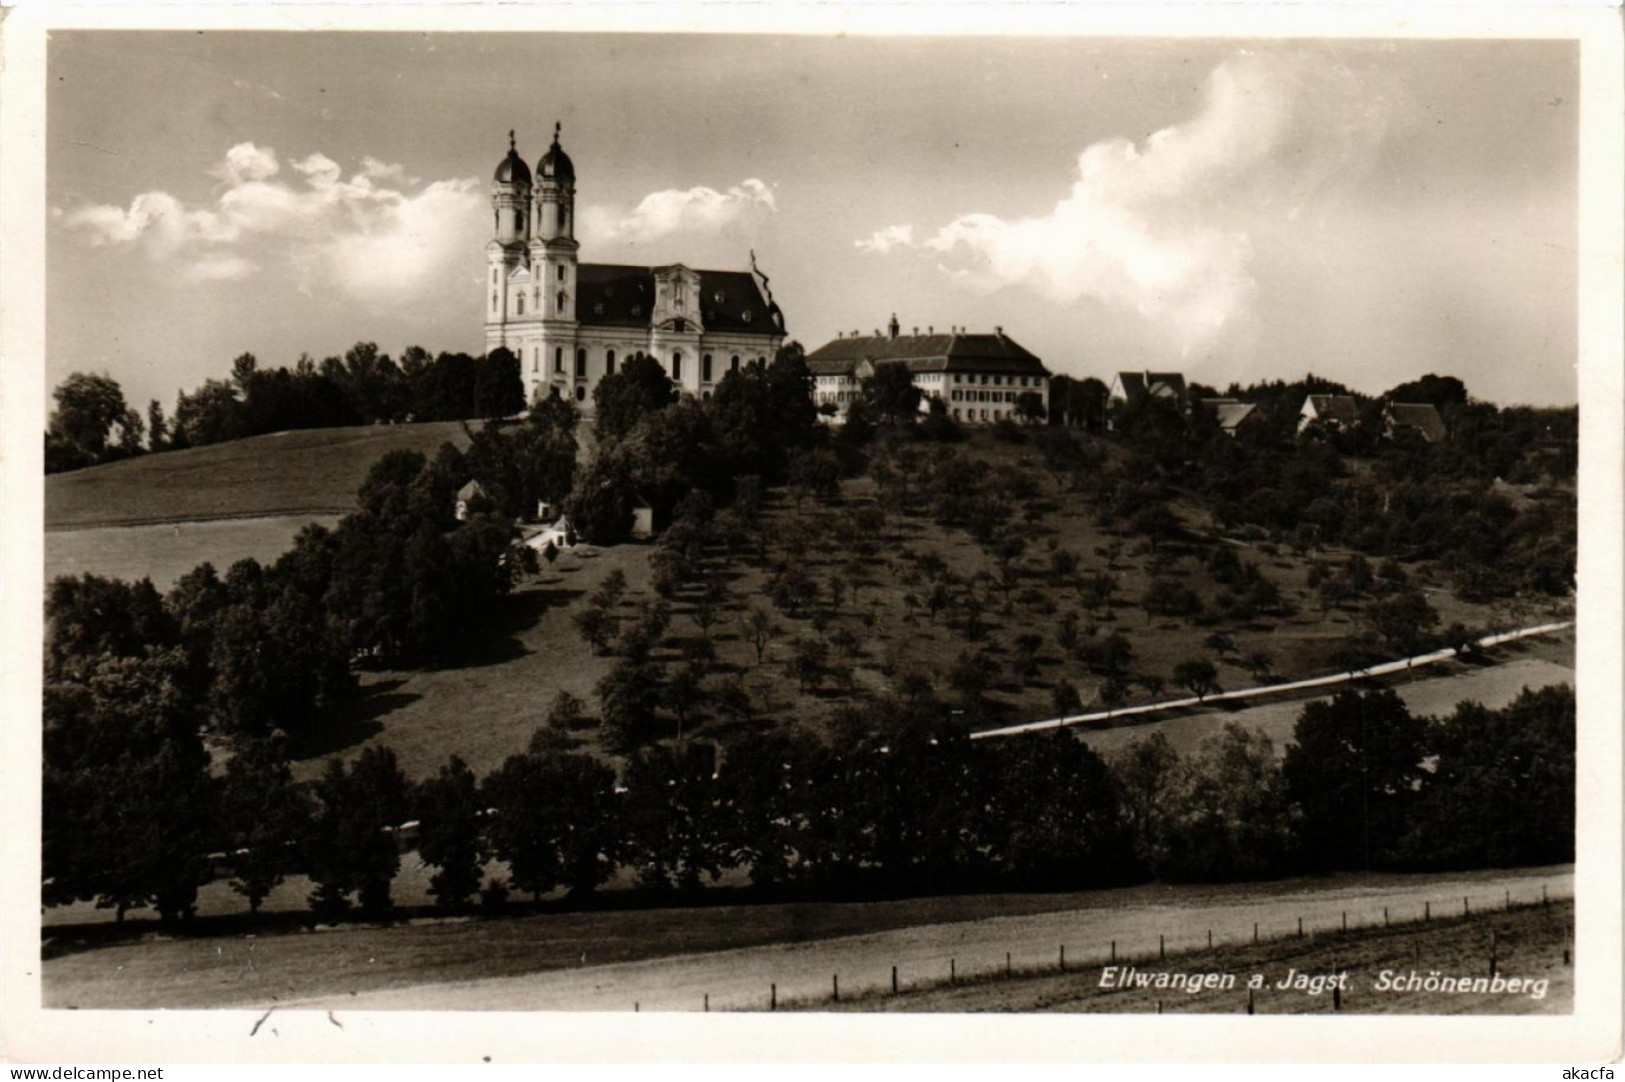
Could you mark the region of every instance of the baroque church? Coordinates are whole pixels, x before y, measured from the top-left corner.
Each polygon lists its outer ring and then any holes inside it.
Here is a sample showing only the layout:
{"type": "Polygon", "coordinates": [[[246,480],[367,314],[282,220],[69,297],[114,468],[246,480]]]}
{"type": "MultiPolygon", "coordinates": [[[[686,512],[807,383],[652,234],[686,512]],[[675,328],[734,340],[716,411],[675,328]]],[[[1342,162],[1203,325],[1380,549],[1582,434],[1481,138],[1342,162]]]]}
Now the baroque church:
{"type": "Polygon", "coordinates": [[[507,348],[519,358],[528,402],[535,402],[555,392],[591,411],[596,382],[638,353],[658,360],[679,390],[706,399],[728,371],[769,362],[785,338],[784,318],[752,256],[749,271],[702,270],[679,264],[655,267],[579,262],[574,229],[575,172],[556,125],[552,144],[532,172],[516,150],[512,131],[507,155],[496,169],[492,189],[494,236],[488,247],[485,349],[507,348]]]}

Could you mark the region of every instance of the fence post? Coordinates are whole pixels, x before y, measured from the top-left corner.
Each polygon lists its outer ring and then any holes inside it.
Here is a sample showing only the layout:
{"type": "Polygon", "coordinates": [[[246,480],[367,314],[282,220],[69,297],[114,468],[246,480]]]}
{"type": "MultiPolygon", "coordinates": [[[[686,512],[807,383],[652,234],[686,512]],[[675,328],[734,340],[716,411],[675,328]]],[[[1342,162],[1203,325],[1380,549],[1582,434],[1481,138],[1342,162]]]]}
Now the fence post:
{"type": "Polygon", "coordinates": [[[640,1013],[640,1006],[639,1002],[635,1001],[634,1004],[634,1013],[640,1013]]]}
{"type": "Polygon", "coordinates": [[[838,1003],[840,998],[839,993],[838,974],[832,974],[832,1001],[838,1003]]]}
{"type": "Polygon", "coordinates": [[[1255,1012],[1254,991],[1249,987],[1246,1013],[1252,1016],[1255,1012]]]}
{"type": "Polygon", "coordinates": [[[1348,927],[1348,915],[1346,910],[1342,912],[1342,931],[1347,933],[1348,927]]]}
{"type": "Polygon", "coordinates": [[[1510,891],[1509,887],[1506,891],[1505,900],[1505,906],[1507,911],[1510,912],[1512,908],[1512,904],[1510,896],[1510,891]]]}
{"type": "Polygon", "coordinates": [[[1303,926],[1303,919],[1300,915],[1298,919],[1298,938],[1302,939],[1304,935],[1303,926]]]}
{"type": "Polygon", "coordinates": [[[1165,939],[1165,935],[1159,933],[1159,961],[1166,961],[1165,939]]]}
{"type": "Polygon", "coordinates": [[[1543,908],[1549,908],[1548,888],[1544,883],[1542,886],[1542,904],[1543,908]]]}
{"type": "Polygon", "coordinates": [[[1389,927],[1390,920],[1389,919],[1389,908],[1385,906],[1383,909],[1383,914],[1384,928],[1389,927]]]}
{"type": "Polygon", "coordinates": [[[770,984],[770,1011],[776,1011],[776,983],[770,984]]]}
{"type": "Polygon", "coordinates": [[[709,1013],[709,994],[705,992],[704,997],[704,1005],[703,1009],[705,1013],[709,1013]]]}
{"type": "Polygon", "coordinates": [[[898,967],[894,964],[891,968],[891,991],[894,996],[898,993],[898,967]]]}
{"type": "Polygon", "coordinates": [[[1159,998],[1156,1002],[1156,1013],[1160,1016],[1163,1012],[1163,1002],[1159,998]]]}
{"type": "Polygon", "coordinates": [[[1207,945],[1210,950],[1213,946],[1213,933],[1211,927],[1207,931],[1207,945]]]}
{"type": "Polygon", "coordinates": [[[950,985],[952,986],[956,984],[956,961],[952,957],[950,960],[950,985]]]}
{"type": "Polygon", "coordinates": [[[1059,948],[1059,968],[1061,972],[1065,972],[1066,967],[1065,948],[1063,943],[1059,948]]]}
{"type": "Polygon", "coordinates": [[[1424,922],[1428,922],[1430,919],[1431,909],[1431,905],[1430,901],[1425,901],[1424,906],[1424,922]]]}
{"type": "Polygon", "coordinates": [[[1469,902],[1468,898],[1464,895],[1463,900],[1463,909],[1464,917],[1470,915],[1469,902]]]}
{"type": "Polygon", "coordinates": [[[1492,928],[1490,936],[1489,977],[1494,978],[1497,974],[1497,935],[1496,930],[1492,928]]]}
{"type": "Polygon", "coordinates": [[[1114,965],[1117,960],[1116,940],[1115,939],[1111,941],[1110,954],[1110,960],[1114,965]]]}
{"type": "Polygon", "coordinates": [[[1333,989],[1333,1001],[1334,1011],[1341,1011],[1341,985],[1335,985],[1333,989]]]}
{"type": "Polygon", "coordinates": [[[1255,922],[1253,928],[1253,943],[1256,945],[1259,941],[1259,926],[1258,922],[1255,922]]]}
{"type": "Polygon", "coordinates": [[[1006,974],[1008,978],[1013,975],[1013,970],[1011,953],[1007,951],[1006,956],[1006,974]]]}

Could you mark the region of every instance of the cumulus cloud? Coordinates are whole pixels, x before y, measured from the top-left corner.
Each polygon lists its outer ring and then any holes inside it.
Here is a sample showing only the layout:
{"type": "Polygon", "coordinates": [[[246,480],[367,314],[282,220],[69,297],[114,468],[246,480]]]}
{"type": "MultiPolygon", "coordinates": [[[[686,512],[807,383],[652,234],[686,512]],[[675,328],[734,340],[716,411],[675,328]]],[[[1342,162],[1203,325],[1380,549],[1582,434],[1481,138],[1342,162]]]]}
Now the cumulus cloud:
{"type": "Polygon", "coordinates": [[[401,166],[366,157],[348,180],[339,164],[318,151],[288,163],[297,181],[280,180],[281,164],[274,150],[247,142],[232,146],[210,173],[225,182],[210,204],[189,206],[163,190],[140,193],[125,207],[85,204],[54,216],[93,245],[131,248],[172,269],[176,281],[189,284],[242,280],[260,272],[267,261],[275,259],[294,269],[300,289],[332,288],[349,297],[376,303],[408,303],[424,297],[468,251],[471,237],[478,238],[485,208],[480,187],[475,179],[444,180],[422,185],[401,166]]]}
{"type": "Polygon", "coordinates": [[[895,248],[912,246],[914,242],[912,225],[903,224],[889,226],[877,231],[869,238],[854,241],[854,246],[863,251],[879,254],[886,254],[895,248]]]}
{"type": "Polygon", "coordinates": [[[664,190],[646,195],[630,213],[623,213],[614,208],[597,206],[585,208],[581,217],[585,229],[597,242],[646,243],[660,240],[678,233],[693,234],[718,233],[732,229],[758,227],[776,208],[774,196],[768,185],[756,178],[749,178],[721,193],[709,187],[664,190]]]}
{"type": "Polygon", "coordinates": [[[1383,130],[1381,102],[1345,72],[1320,58],[1271,59],[1243,54],[1221,63],[1208,77],[1195,116],[1150,135],[1141,145],[1121,136],[1094,143],[1081,151],[1072,188],[1045,217],[1009,220],[990,213],[965,213],[917,241],[911,225],[891,225],[854,244],[879,255],[902,247],[933,255],[951,279],[979,292],[1022,286],[1053,302],[1069,304],[1085,298],[1134,311],[1170,331],[1184,349],[1196,346],[1247,314],[1257,286],[1250,271],[1256,226],[1271,216],[1291,218],[1333,177],[1363,168],[1383,130]]]}

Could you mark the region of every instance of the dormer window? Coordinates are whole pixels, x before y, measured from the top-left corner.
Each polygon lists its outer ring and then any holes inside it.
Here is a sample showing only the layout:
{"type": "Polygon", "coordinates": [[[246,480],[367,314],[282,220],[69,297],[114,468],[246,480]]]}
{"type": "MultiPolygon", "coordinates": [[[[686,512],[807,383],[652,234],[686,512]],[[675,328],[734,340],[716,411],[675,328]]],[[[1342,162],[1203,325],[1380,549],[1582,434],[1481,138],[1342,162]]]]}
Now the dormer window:
{"type": "Polygon", "coordinates": [[[718,291],[713,294],[713,299],[716,304],[721,305],[725,303],[726,299],[726,295],[721,291],[718,291]]]}
{"type": "Polygon", "coordinates": [[[751,323],[753,316],[751,310],[747,309],[741,313],[741,320],[746,323],[751,323]]]}

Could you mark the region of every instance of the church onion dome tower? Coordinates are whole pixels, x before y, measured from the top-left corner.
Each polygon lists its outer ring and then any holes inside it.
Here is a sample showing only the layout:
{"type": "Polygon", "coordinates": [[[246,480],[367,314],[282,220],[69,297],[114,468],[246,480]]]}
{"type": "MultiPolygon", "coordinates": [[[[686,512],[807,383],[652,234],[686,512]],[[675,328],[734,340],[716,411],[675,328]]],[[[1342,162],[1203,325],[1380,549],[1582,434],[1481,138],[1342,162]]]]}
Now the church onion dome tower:
{"type": "Polygon", "coordinates": [[[496,169],[494,177],[494,184],[527,188],[531,186],[532,178],[531,171],[516,149],[514,132],[510,130],[510,147],[506,156],[496,169]]]}
{"type": "Polygon", "coordinates": [[[496,169],[492,185],[494,242],[504,247],[521,244],[528,240],[532,198],[531,194],[532,180],[530,171],[516,149],[514,132],[510,130],[510,146],[506,157],[496,169]]]}
{"type": "Polygon", "coordinates": [[[537,173],[542,180],[573,184],[576,180],[572,162],[560,145],[560,135],[561,125],[556,122],[553,142],[538,164],[537,173]]]}

